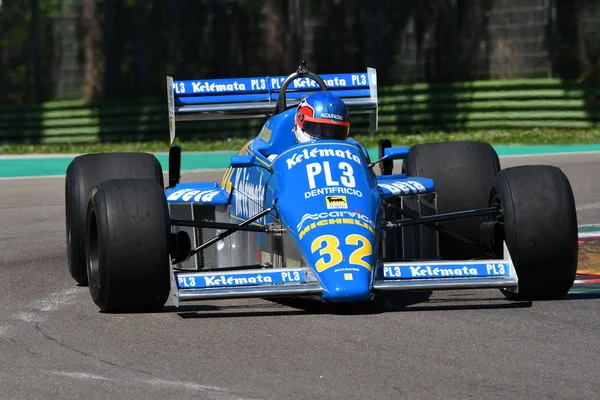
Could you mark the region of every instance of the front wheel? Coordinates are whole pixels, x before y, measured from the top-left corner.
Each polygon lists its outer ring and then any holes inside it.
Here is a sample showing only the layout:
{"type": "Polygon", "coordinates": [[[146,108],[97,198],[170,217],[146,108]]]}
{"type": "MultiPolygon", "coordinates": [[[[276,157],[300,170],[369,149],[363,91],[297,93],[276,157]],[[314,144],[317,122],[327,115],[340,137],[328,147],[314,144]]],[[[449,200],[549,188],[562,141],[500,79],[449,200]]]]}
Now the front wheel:
{"type": "Polygon", "coordinates": [[[168,238],[170,223],[166,199],[161,186],[153,180],[137,179],[121,179],[102,182],[92,191],[88,207],[87,242],[87,270],[90,293],[95,304],[103,311],[114,312],[160,309],[166,302],[170,288],[168,238]]]}
{"type": "Polygon", "coordinates": [[[79,285],[87,285],[88,281],[85,256],[85,236],[87,208],[91,190],[105,180],[130,178],[141,179],[151,179],[163,186],[163,176],[162,167],[154,155],[143,153],[93,153],[75,157],[66,170],[65,189],[66,230],[67,248],[67,257],[70,275],[79,285]]]}
{"type": "Polygon", "coordinates": [[[525,300],[554,299],[566,295],[572,286],[576,275],[577,265],[578,240],[577,219],[573,192],[567,177],[559,168],[552,166],[535,165],[508,168],[501,171],[496,177],[490,196],[490,206],[500,207],[503,211],[500,220],[504,226],[504,237],[518,276],[518,293],[503,291],[507,298],[525,300]]]}

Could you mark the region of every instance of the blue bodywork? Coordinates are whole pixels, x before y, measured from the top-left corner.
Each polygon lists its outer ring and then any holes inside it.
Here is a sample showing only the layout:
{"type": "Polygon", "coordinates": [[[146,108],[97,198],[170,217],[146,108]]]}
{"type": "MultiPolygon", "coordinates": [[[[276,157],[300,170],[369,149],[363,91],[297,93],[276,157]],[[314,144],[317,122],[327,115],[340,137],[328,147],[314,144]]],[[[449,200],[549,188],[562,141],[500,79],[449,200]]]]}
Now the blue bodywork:
{"type": "MultiPolygon", "coordinates": [[[[175,136],[175,120],[244,118],[270,115],[257,135],[239,150],[220,182],[181,183],[164,191],[170,205],[188,203],[197,206],[213,207],[220,223],[234,224],[247,223],[261,228],[252,232],[239,232],[239,237],[229,242],[222,240],[216,244],[222,250],[228,246],[222,259],[228,265],[206,270],[173,272],[172,281],[177,301],[210,298],[261,297],[275,295],[313,295],[328,302],[352,302],[369,300],[376,291],[442,288],[477,287],[515,288],[518,283],[512,260],[467,261],[458,263],[441,261],[434,258],[382,262],[380,247],[384,234],[383,202],[394,202],[395,197],[435,209],[435,187],[432,179],[395,174],[378,176],[372,170],[373,163],[366,149],[352,138],[345,141],[323,140],[297,145],[292,129],[296,107],[287,103],[284,109],[275,106],[284,77],[270,77],[185,81],[176,81],[167,77],[171,141],[175,136]],[[283,230],[298,257],[272,262],[264,262],[264,256],[271,260],[283,255],[269,248],[268,236],[283,230]],[[268,209],[268,213],[257,219],[252,217],[268,209]]],[[[345,101],[351,112],[369,114],[372,129],[377,126],[377,90],[375,69],[369,68],[366,73],[323,75],[329,89],[345,101]]],[[[297,102],[303,96],[320,88],[314,80],[304,77],[289,84],[286,98],[297,102]]],[[[384,160],[405,159],[410,154],[407,147],[385,149],[384,160]]],[[[437,253],[437,236],[433,243],[437,253]]]]}
{"type": "MultiPolygon", "coordinates": [[[[260,225],[280,221],[289,231],[305,260],[317,277],[323,288],[323,301],[360,301],[370,299],[380,239],[383,198],[405,194],[428,193],[434,190],[433,181],[425,178],[410,178],[403,175],[376,176],[368,166],[371,161],[366,149],[353,139],[346,141],[326,140],[297,145],[292,130],[294,109],[291,108],[269,119],[256,138],[245,145],[237,154],[255,156],[255,165],[242,168],[228,168],[222,182],[186,183],[166,190],[167,200],[171,202],[190,202],[212,206],[229,205],[230,221],[238,223],[252,217],[264,209],[273,207],[273,211],[254,223],[260,225]],[[268,160],[269,155],[278,155],[273,161],[268,160]]],[[[189,282],[182,280],[182,287],[189,287],[189,282]]]]}

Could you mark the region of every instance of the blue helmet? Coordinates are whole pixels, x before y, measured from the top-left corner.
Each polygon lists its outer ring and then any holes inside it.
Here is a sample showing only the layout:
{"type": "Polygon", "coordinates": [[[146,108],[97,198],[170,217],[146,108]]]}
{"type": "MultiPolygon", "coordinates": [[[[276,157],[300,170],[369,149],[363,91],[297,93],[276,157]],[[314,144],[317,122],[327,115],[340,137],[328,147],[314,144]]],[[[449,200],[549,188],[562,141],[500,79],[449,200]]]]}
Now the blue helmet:
{"type": "Polygon", "coordinates": [[[298,105],[294,121],[294,131],[297,141],[301,143],[316,139],[328,139],[345,140],[349,137],[350,118],[347,106],[343,101],[328,91],[320,91],[305,96],[298,105]]]}

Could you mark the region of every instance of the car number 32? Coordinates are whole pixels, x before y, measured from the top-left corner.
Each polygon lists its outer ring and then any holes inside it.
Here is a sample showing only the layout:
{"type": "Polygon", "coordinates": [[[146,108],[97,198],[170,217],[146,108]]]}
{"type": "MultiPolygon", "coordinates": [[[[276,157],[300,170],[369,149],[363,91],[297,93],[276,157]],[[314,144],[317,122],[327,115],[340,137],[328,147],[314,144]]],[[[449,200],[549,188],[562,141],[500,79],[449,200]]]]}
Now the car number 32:
{"type": "MultiPolygon", "coordinates": [[[[332,235],[321,235],[313,240],[311,244],[311,252],[314,253],[318,251],[320,258],[316,261],[315,266],[319,273],[327,269],[335,266],[342,262],[343,258],[342,252],[339,248],[340,242],[338,238],[332,235]]],[[[370,271],[372,267],[363,258],[367,257],[372,255],[372,247],[370,242],[364,236],[357,234],[351,234],[346,237],[345,244],[351,246],[358,246],[350,255],[348,259],[349,264],[361,266],[370,271]]]]}

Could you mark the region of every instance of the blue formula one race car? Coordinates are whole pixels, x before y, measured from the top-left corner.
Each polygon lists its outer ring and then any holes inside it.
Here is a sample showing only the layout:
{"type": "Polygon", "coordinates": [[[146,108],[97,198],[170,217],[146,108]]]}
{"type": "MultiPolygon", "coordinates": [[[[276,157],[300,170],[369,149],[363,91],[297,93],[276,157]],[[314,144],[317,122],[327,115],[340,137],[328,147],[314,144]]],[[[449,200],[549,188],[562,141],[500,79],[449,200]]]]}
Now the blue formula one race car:
{"type": "Polygon", "coordinates": [[[501,169],[497,154],[489,144],[478,142],[445,142],[393,148],[388,140],[380,140],[379,159],[372,161],[366,148],[351,138],[345,140],[327,139],[297,143],[292,131],[298,103],[310,92],[328,91],[344,102],[350,113],[368,114],[372,133],[377,127],[378,104],[375,70],[318,76],[302,65],[290,76],[203,80],[167,80],[168,106],[171,138],[168,183],[164,184],[162,167],[153,155],[144,153],[105,153],[77,156],[68,167],[66,177],[66,218],[69,272],[80,285],[88,285],[94,303],[105,312],[153,310],[187,301],[234,298],[306,297],[328,302],[367,302],[381,292],[477,288],[499,288],[508,299],[549,299],[563,297],[573,285],[577,267],[577,221],[572,188],[562,170],[551,166],[525,166],[501,169]],[[235,155],[220,182],[181,183],[181,147],[173,143],[176,121],[265,117],[266,121],[260,132],[235,155]],[[401,172],[394,173],[394,160],[402,160],[401,172]]]}

